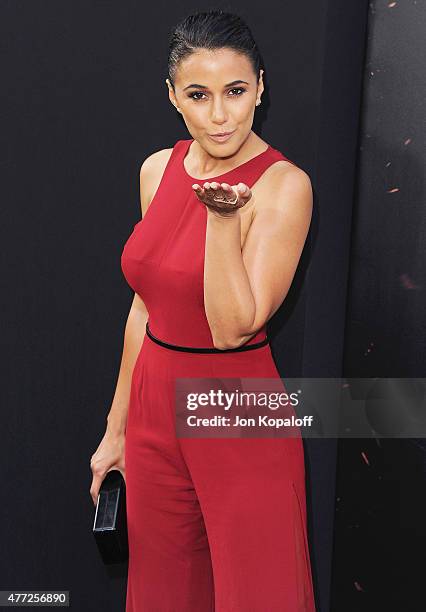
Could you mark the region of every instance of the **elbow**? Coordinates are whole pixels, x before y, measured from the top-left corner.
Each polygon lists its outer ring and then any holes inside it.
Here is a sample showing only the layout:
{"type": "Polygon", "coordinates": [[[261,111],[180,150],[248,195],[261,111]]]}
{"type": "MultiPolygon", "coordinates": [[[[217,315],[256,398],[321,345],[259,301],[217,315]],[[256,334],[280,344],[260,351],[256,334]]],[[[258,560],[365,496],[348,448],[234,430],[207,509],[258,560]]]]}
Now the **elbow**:
{"type": "Polygon", "coordinates": [[[221,350],[231,349],[232,348],[236,348],[237,345],[236,342],[228,338],[229,339],[214,339],[213,342],[214,348],[221,350]]]}
{"type": "Polygon", "coordinates": [[[212,334],[213,344],[215,348],[222,350],[237,348],[245,343],[258,333],[258,331],[262,328],[264,324],[259,324],[260,322],[255,320],[251,323],[243,326],[233,326],[233,329],[216,329],[212,334]]]}
{"type": "Polygon", "coordinates": [[[215,348],[222,350],[237,348],[241,346],[257,334],[259,330],[249,330],[251,331],[240,332],[236,335],[230,335],[219,337],[213,337],[213,343],[215,348]]]}

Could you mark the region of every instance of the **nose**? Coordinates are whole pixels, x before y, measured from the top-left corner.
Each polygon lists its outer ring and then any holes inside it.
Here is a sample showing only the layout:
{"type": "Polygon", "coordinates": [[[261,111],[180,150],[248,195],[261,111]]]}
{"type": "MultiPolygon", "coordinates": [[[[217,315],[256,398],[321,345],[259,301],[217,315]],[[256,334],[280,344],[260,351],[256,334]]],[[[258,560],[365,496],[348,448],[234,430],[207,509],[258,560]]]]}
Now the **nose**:
{"type": "Polygon", "coordinates": [[[226,122],[227,120],[226,110],[222,100],[220,98],[213,102],[211,114],[211,122],[222,124],[226,122]]]}

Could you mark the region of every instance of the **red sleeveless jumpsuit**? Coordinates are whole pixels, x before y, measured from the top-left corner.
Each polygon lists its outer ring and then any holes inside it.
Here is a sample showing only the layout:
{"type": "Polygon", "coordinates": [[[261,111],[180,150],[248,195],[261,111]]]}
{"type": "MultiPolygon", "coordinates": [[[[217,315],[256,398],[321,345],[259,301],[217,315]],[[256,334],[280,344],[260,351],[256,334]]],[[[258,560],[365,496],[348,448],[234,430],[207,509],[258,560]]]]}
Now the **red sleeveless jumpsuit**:
{"type": "MultiPolygon", "coordinates": [[[[280,378],[268,345],[245,352],[225,353],[193,353],[176,351],[159,345],[146,334],[133,371],[125,444],[126,485],[129,555],[126,612],[315,612],[306,524],[304,453],[301,437],[279,438],[214,438],[192,439],[177,438],[175,428],[174,398],[176,378],[219,377],[280,378]]],[[[138,222],[124,246],[121,258],[122,271],[130,287],[141,296],[148,310],[150,333],[163,341],[181,346],[214,347],[204,308],[203,293],[203,276],[207,213],[205,205],[197,199],[190,185],[206,181],[189,175],[184,166],[184,160],[193,139],[176,142],[155,196],[142,220],[138,222]]],[[[234,185],[241,181],[251,187],[272,163],[286,158],[270,145],[265,151],[230,171],[209,179],[234,185]]],[[[257,343],[266,337],[265,325],[247,344],[257,343]]]]}

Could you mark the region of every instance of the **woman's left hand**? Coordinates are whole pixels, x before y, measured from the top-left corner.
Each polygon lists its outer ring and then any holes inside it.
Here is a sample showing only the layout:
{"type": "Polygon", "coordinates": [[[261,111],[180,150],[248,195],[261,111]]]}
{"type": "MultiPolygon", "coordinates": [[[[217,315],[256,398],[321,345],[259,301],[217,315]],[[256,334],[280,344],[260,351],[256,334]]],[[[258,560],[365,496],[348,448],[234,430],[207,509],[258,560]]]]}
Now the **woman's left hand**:
{"type": "Polygon", "coordinates": [[[249,187],[245,183],[240,183],[232,186],[226,183],[206,182],[201,186],[193,183],[192,187],[198,199],[206,205],[211,210],[221,216],[231,216],[235,214],[238,209],[243,207],[252,198],[252,193],[249,187]]]}

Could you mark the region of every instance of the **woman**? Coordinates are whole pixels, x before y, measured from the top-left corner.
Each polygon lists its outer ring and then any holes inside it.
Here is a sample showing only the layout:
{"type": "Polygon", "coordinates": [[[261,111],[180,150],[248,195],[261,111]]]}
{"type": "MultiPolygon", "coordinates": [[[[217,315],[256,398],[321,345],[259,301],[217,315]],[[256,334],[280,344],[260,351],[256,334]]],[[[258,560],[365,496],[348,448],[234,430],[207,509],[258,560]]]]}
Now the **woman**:
{"type": "Polygon", "coordinates": [[[93,476],[91,491],[94,504],[105,472],[116,467],[126,476],[129,559],[126,612],[311,612],[315,610],[307,539],[303,447],[300,435],[289,438],[179,438],[175,428],[175,382],[177,378],[251,377],[279,379],[266,336],[266,323],[284,300],[293,278],[311,221],[312,191],[308,175],[250,130],[264,88],[258,50],[248,27],[239,17],[219,10],[191,15],[177,26],[170,40],[168,89],[170,102],[180,111],[192,138],[150,155],[141,166],[140,179],[142,216],[124,247],[121,260],[123,273],[135,293],[126,326],[122,362],[105,434],[91,461],[93,476]]]}

